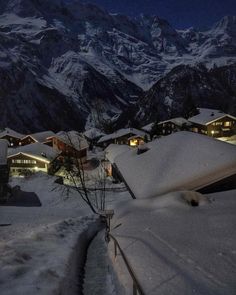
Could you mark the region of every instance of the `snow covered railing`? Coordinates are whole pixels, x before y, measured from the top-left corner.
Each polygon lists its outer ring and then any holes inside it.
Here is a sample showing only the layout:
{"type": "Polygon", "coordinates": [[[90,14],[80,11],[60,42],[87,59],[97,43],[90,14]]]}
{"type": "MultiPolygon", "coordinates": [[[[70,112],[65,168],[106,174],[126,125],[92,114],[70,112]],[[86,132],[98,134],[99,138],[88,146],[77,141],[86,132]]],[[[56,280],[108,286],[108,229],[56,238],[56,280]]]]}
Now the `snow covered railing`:
{"type": "Polygon", "coordinates": [[[145,295],[145,294],[140,284],[137,279],[131,266],[127,259],[126,255],[124,253],[115,237],[113,236],[109,233],[109,237],[113,240],[114,244],[114,251],[115,259],[118,254],[118,249],[119,251],[127,269],[132,279],[133,283],[133,295],[145,295]]]}

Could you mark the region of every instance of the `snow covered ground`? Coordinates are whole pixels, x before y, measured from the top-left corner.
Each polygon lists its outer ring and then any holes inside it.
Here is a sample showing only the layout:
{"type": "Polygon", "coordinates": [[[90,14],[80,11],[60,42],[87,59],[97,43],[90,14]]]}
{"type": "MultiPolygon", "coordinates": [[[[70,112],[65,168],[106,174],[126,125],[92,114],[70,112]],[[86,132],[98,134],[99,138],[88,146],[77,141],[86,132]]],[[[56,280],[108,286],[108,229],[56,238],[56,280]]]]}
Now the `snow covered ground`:
{"type": "MultiPolygon", "coordinates": [[[[115,208],[115,214],[112,220],[112,233],[118,240],[144,290],[146,295],[171,294],[231,295],[235,294],[236,285],[235,281],[236,273],[236,234],[235,230],[236,218],[236,190],[204,196],[198,193],[190,192],[175,192],[156,197],[133,200],[122,184],[113,184],[108,178],[107,187],[106,208],[115,208]],[[192,198],[199,202],[199,207],[193,207],[189,204],[192,198]]],[[[7,226],[0,226],[0,281],[1,295],[25,295],[38,294],[49,295],[54,294],[69,295],[80,294],[83,273],[82,268],[88,243],[101,227],[98,217],[90,212],[87,206],[79,198],[77,192],[55,182],[55,177],[38,173],[28,178],[12,178],[11,186],[19,185],[22,191],[34,192],[42,202],[42,207],[28,207],[0,206],[0,224],[11,224],[7,226]]],[[[114,247],[111,240],[108,254],[103,238],[103,233],[99,233],[89,246],[84,289],[84,295],[121,295],[132,294],[132,286],[130,277],[119,255],[114,260],[114,247]]],[[[90,179],[88,183],[91,188],[99,170],[98,166],[94,169],[85,171],[90,179]]]]}
{"type": "MultiPolygon", "coordinates": [[[[197,193],[196,197],[200,200],[200,207],[191,207],[185,200],[193,197],[194,193],[184,192],[178,192],[144,200],[133,200],[119,205],[116,209],[115,216],[112,222],[112,227],[121,225],[111,232],[117,238],[146,294],[150,295],[163,294],[215,294],[235,294],[236,286],[236,246],[236,233],[235,229],[236,219],[236,190],[204,196],[197,193]]],[[[115,263],[115,265],[123,285],[127,290],[126,294],[131,294],[131,281],[129,276],[124,274],[124,265],[119,255],[115,263]]],[[[110,246],[111,255],[114,254],[113,245],[111,241],[110,246]]]]}
{"type": "MultiPolygon", "coordinates": [[[[28,178],[12,178],[11,186],[19,185],[22,191],[29,192],[35,192],[42,204],[42,207],[30,207],[0,206],[0,224],[3,225],[9,224],[9,226],[0,226],[0,281],[1,295],[56,294],[63,294],[68,295],[79,294],[77,289],[81,289],[82,277],[82,270],[81,268],[86,257],[86,248],[90,240],[102,227],[100,221],[97,215],[91,214],[86,204],[81,201],[76,191],[54,182],[56,178],[40,173],[38,173],[28,178]]],[[[121,199],[130,198],[125,191],[115,193],[111,191],[107,193],[107,206],[113,207],[114,201],[121,199]]]]}

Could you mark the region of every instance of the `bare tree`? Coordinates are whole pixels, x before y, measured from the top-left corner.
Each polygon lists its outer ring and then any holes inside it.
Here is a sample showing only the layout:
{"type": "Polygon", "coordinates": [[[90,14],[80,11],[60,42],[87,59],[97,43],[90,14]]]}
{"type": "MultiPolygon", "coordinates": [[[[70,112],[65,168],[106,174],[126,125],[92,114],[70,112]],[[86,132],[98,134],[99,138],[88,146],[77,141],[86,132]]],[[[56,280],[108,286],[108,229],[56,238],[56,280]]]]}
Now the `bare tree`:
{"type": "MultiPolygon", "coordinates": [[[[94,188],[89,188],[86,182],[85,167],[82,158],[77,156],[76,150],[81,147],[75,145],[73,138],[71,138],[70,134],[66,133],[67,140],[69,144],[75,152],[74,157],[69,155],[64,158],[64,165],[68,178],[72,181],[73,187],[78,193],[81,198],[89,207],[93,213],[98,213],[98,210],[105,210],[106,185],[106,174],[100,161],[100,165],[101,168],[98,173],[94,180],[94,188]]],[[[76,142],[80,144],[80,138],[77,138],[76,142]]]]}

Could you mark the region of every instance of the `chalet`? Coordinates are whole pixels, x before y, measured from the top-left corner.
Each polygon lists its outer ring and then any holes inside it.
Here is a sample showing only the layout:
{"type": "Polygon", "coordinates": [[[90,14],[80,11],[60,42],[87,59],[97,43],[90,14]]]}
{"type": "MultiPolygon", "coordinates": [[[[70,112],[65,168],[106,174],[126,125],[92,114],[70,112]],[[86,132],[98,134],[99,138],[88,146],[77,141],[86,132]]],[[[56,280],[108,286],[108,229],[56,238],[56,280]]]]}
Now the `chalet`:
{"type": "MultiPolygon", "coordinates": [[[[158,125],[160,133],[160,135],[168,135],[170,134],[178,131],[189,130],[192,124],[187,120],[186,119],[181,117],[176,117],[178,118],[173,118],[163,121],[159,122],[158,125]]],[[[152,129],[154,125],[154,123],[150,123],[142,128],[142,130],[143,130],[150,133],[152,132],[152,129]]]]}
{"type": "Polygon", "coordinates": [[[133,128],[127,128],[125,129],[121,129],[111,134],[103,136],[103,137],[99,139],[98,144],[102,146],[102,147],[106,147],[110,144],[112,143],[115,144],[124,144],[132,146],[136,146],[139,145],[141,140],[144,141],[144,138],[148,136],[146,132],[133,128]]]}
{"type": "Polygon", "coordinates": [[[53,144],[53,148],[61,152],[61,155],[70,157],[80,159],[84,162],[87,160],[87,156],[88,144],[87,140],[77,132],[76,131],[72,131],[66,132],[62,131],[53,136],[52,140],[53,144]]]}
{"type": "Polygon", "coordinates": [[[55,134],[54,132],[50,131],[42,131],[44,132],[40,132],[32,134],[27,135],[20,139],[19,145],[23,146],[26,145],[38,142],[51,146],[52,146],[52,138],[55,134]]]}
{"type": "Polygon", "coordinates": [[[165,121],[159,122],[158,127],[159,125],[162,135],[168,135],[174,132],[180,131],[187,130],[190,128],[191,124],[189,121],[184,118],[180,117],[176,117],[178,118],[173,118],[165,121]]]}
{"type": "Polygon", "coordinates": [[[5,128],[1,133],[0,131],[0,139],[4,139],[8,141],[10,147],[15,147],[19,146],[20,141],[21,139],[24,135],[13,130],[9,128],[5,128]]]}
{"type": "MultiPolygon", "coordinates": [[[[203,193],[209,193],[234,189],[236,188],[236,150],[234,146],[216,139],[192,132],[182,131],[161,138],[153,141],[146,144],[146,149],[142,153],[138,153],[138,149],[133,149],[119,153],[113,157],[112,167],[118,170],[115,172],[122,177],[133,198],[144,198],[153,197],[175,191],[179,191],[194,190],[203,193]]],[[[110,154],[115,154],[117,148],[113,146],[108,147],[110,154]]]]}
{"type": "Polygon", "coordinates": [[[10,167],[11,173],[15,174],[19,174],[27,170],[36,172],[37,171],[41,171],[47,173],[52,173],[59,168],[58,158],[61,153],[42,143],[37,142],[35,143],[19,147],[14,149],[10,149],[8,153],[8,160],[10,167]]]}
{"type": "Polygon", "coordinates": [[[214,137],[228,137],[236,134],[236,117],[226,114],[219,110],[209,109],[203,108],[199,108],[199,114],[188,119],[192,124],[192,131],[214,137]]]}
{"type": "Polygon", "coordinates": [[[2,139],[0,139],[0,199],[2,199],[5,197],[7,190],[7,185],[9,178],[9,167],[7,161],[8,142],[6,140],[2,139]]]}

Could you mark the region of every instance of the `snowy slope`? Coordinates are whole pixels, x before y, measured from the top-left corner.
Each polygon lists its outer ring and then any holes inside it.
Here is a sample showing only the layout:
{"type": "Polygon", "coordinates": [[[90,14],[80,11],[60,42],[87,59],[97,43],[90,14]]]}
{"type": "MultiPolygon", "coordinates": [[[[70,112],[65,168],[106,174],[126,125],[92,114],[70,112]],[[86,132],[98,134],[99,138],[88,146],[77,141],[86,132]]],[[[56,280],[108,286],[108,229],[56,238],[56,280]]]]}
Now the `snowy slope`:
{"type": "Polygon", "coordinates": [[[201,32],[191,29],[180,31],[174,29],[167,21],[155,16],[142,16],[134,19],[118,14],[113,15],[92,4],[84,4],[78,0],[47,1],[43,0],[5,0],[0,2],[0,81],[2,86],[0,92],[0,105],[5,105],[1,110],[1,126],[9,125],[20,130],[29,131],[27,125],[29,121],[34,121],[30,128],[36,131],[42,129],[83,129],[87,121],[98,125],[106,119],[116,118],[130,106],[137,101],[137,96],[141,95],[143,90],[147,90],[160,78],[176,66],[182,64],[189,64],[194,65],[201,62],[212,68],[213,64],[221,65],[232,64],[235,60],[235,17],[226,17],[207,31],[201,32]],[[19,118],[13,115],[17,108],[19,118]]]}

